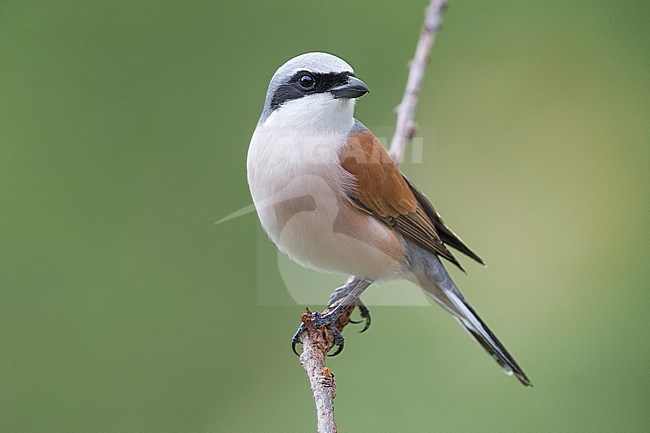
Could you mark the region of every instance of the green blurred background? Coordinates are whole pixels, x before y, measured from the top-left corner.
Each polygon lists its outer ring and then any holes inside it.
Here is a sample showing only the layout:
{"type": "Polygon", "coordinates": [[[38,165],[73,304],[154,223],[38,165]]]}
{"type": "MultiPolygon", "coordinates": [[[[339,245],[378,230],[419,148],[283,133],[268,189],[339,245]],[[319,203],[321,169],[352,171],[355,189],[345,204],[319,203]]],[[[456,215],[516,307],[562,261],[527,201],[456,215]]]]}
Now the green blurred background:
{"type": "MultiPolygon", "coordinates": [[[[124,433],[208,432],[253,433],[315,431],[315,415],[307,380],[288,344],[304,306],[261,306],[257,289],[272,280],[258,277],[259,248],[274,250],[261,236],[254,213],[215,226],[215,221],[251,203],[246,181],[245,156],[271,74],[287,59],[305,51],[324,50],[346,58],[374,91],[358,103],[357,118],[389,136],[427,1],[363,1],[354,2],[88,1],[0,1],[0,430],[4,432],[124,433]]],[[[337,419],[342,432],[650,432],[649,235],[649,4],[646,0],[596,1],[452,0],[427,73],[417,117],[423,131],[424,163],[403,165],[404,171],[431,197],[451,226],[488,260],[486,270],[465,260],[468,276],[453,272],[457,283],[536,383],[531,391],[505,376],[444,312],[434,307],[374,307],[372,329],[361,336],[348,327],[346,351],[328,363],[338,378],[337,419]]],[[[329,293],[315,273],[306,271],[304,284],[329,293]]],[[[386,284],[369,290],[407,290],[386,284]]]]}

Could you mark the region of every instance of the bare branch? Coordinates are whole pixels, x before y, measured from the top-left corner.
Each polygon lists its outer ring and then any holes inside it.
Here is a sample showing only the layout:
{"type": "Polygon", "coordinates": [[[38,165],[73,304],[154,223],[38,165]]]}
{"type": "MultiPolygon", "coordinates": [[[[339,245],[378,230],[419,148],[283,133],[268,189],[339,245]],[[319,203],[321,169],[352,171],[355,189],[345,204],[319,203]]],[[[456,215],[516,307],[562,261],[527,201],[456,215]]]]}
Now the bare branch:
{"type": "MultiPolygon", "coordinates": [[[[390,153],[393,160],[398,164],[402,161],[407,144],[413,137],[416,131],[416,126],[414,120],[415,110],[419,99],[421,85],[431,49],[438,31],[441,25],[441,15],[447,4],[447,0],[431,0],[425,15],[425,21],[417,44],[415,56],[409,65],[409,74],[406,87],[402,101],[396,109],[397,120],[396,129],[391,142],[390,153]]],[[[337,429],[334,419],[334,401],[336,386],[334,375],[326,366],[326,357],[334,342],[334,338],[331,330],[324,328],[314,328],[311,312],[307,311],[302,317],[302,322],[308,330],[302,334],[301,339],[303,350],[300,361],[309,378],[314,400],[316,405],[318,422],[318,433],[336,433],[337,429]]],[[[348,323],[354,305],[350,305],[337,321],[336,326],[341,331],[348,323]]],[[[335,305],[330,305],[324,313],[333,309],[335,305]]],[[[355,278],[351,276],[348,282],[355,278]]]]}
{"type": "Polygon", "coordinates": [[[300,357],[301,364],[307,373],[310,381],[310,385],[316,406],[318,423],[318,433],[337,433],[337,428],[334,419],[334,400],[336,383],[333,375],[325,365],[326,355],[333,344],[334,339],[331,331],[326,328],[314,328],[311,312],[308,310],[301,318],[307,329],[301,336],[303,351],[300,357]]]}
{"type": "Polygon", "coordinates": [[[414,119],[416,107],[419,99],[421,86],[426,66],[430,56],[430,52],[441,24],[441,15],[447,5],[447,0],[432,0],[426,11],[424,24],[416,48],[415,56],[409,64],[409,73],[406,88],[401,102],[396,108],[397,122],[395,132],[390,144],[390,155],[397,164],[402,163],[407,143],[412,139],[416,131],[416,125],[414,119]]]}

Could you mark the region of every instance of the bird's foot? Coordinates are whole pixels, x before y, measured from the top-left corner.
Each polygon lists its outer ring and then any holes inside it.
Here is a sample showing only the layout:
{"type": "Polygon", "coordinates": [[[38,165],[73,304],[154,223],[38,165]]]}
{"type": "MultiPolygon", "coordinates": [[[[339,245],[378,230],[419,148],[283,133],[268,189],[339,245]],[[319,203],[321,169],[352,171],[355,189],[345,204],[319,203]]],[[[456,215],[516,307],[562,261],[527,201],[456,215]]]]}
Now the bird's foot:
{"type": "Polygon", "coordinates": [[[341,309],[336,309],[331,312],[323,315],[317,312],[311,312],[311,322],[309,327],[302,322],[292,339],[292,349],[295,354],[299,356],[299,354],[296,349],[297,343],[302,343],[301,338],[303,333],[308,331],[309,328],[327,328],[332,332],[333,338],[333,344],[330,350],[336,347],[335,353],[328,355],[332,357],[341,353],[344,347],[344,338],[340,330],[336,326],[336,322],[341,314],[341,309]]]}
{"type": "MultiPolygon", "coordinates": [[[[365,289],[372,284],[371,280],[350,277],[344,285],[338,288],[333,292],[328,301],[328,307],[325,311],[325,314],[313,313],[308,311],[307,316],[303,315],[303,322],[292,338],[292,349],[297,355],[296,345],[301,342],[301,337],[304,332],[309,331],[314,328],[326,327],[332,332],[333,338],[333,343],[332,347],[337,346],[336,350],[331,356],[336,356],[343,350],[344,344],[344,339],[341,333],[342,328],[350,321],[350,315],[354,307],[358,307],[360,311],[361,317],[365,320],[365,324],[361,332],[366,331],[370,325],[371,321],[370,314],[368,309],[359,298],[365,289]]],[[[353,321],[353,323],[362,323],[353,321]]]]}
{"type": "Polygon", "coordinates": [[[355,306],[359,309],[360,315],[363,320],[355,320],[349,319],[350,323],[359,324],[365,322],[363,329],[358,332],[362,333],[366,331],[370,327],[371,323],[371,317],[369,309],[365,305],[360,299],[356,299],[355,306]]]}

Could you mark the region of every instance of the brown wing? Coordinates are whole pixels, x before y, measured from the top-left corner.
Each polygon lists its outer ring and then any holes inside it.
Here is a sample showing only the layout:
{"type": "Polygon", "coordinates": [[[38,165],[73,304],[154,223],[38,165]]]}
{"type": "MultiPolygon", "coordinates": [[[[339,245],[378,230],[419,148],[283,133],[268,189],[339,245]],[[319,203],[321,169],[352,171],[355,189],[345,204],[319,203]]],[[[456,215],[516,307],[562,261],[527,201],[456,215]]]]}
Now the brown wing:
{"type": "Polygon", "coordinates": [[[443,257],[462,269],[459,263],[444,244],[436,229],[432,220],[397,167],[379,141],[369,130],[360,127],[351,134],[340,154],[341,166],[354,176],[356,181],[349,193],[351,201],[360,209],[372,215],[422,246],[443,257]]]}

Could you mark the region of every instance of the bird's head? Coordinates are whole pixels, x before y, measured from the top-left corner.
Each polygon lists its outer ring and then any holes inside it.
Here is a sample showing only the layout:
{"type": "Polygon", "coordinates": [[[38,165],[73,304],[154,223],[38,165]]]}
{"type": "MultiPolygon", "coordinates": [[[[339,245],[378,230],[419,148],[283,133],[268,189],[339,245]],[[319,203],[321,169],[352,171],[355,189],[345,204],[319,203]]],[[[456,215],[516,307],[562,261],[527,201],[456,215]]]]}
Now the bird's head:
{"type": "Polygon", "coordinates": [[[319,127],[327,129],[352,126],[355,99],[369,92],[367,85],[356,77],[351,66],[340,58],[326,53],[314,52],[300,55],[288,61],[278,69],[271,80],[267,92],[264,110],[260,119],[260,125],[269,122],[284,125],[319,127]]]}

